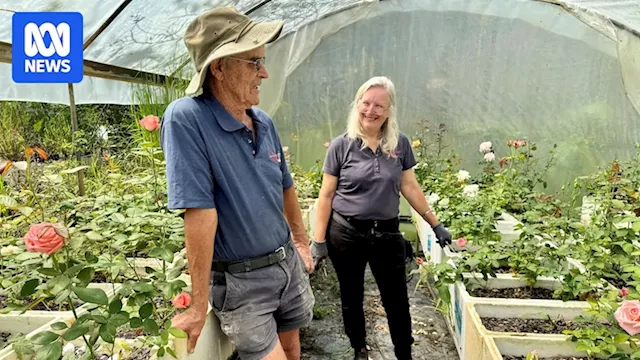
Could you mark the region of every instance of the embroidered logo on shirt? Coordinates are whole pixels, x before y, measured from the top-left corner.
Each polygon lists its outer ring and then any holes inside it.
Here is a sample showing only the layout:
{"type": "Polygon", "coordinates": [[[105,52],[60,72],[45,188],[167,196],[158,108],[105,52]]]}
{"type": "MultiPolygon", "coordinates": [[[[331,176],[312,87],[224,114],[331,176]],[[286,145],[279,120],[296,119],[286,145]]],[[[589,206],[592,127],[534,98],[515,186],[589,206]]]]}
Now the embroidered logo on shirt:
{"type": "Polygon", "coordinates": [[[281,162],[281,154],[278,152],[269,152],[269,156],[271,160],[278,163],[279,165],[281,162]]]}

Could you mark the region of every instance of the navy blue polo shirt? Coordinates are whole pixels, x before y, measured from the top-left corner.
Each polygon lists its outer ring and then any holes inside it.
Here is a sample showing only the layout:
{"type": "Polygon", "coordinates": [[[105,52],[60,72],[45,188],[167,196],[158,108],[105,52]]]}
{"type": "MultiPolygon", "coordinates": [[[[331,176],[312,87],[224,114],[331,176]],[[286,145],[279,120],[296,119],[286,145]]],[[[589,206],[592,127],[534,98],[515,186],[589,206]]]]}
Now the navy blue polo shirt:
{"type": "Polygon", "coordinates": [[[170,103],[163,116],[161,128],[161,145],[165,155],[168,192],[168,206],[172,209],[203,208],[217,208],[218,224],[214,246],[214,259],[227,260],[237,260],[260,256],[274,251],[288,240],[290,229],[284,215],[283,190],[294,184],[286,164],[278,134],[272,121],[266,113],[256,108],[246,111],[253,119],[256,138],[254,142],[252,132],[242,123],[234,118],[214,97],[201,95],[197,97],[185,97],[170,103]]]}

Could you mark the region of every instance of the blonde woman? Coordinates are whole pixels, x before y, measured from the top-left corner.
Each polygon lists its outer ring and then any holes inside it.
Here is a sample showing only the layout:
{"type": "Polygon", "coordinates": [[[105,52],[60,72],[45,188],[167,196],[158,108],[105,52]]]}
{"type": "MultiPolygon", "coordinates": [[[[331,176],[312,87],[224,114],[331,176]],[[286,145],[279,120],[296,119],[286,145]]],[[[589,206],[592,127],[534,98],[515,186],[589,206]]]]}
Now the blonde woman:
{"type": "Polygon", "coordinates": [[[396,97],[394,84],[387,77],[374,77],[362,85],[356,94],[348,120],[347,131],[331,141],[323,167],[324,175],[319,197],[315,235],[311,247],[316,264],[328,256],[335,268],[340,285],[344,327],[355,353],[354,359],[368,359],[363,306],[365,266],[369,264],[381,294],[397,359],[402,360],[411,359],[411,346],[413,341],[406,283],[405,261],[406,251],[404,239],[399,231],[399,197],[401,192],[415,210],[432,226],[441,246],[451,242],[451,234],[438,221],[432,212],[416,179],[413,169],[416,163],[408,138],[399,132],[396,116],[396,97]]]}

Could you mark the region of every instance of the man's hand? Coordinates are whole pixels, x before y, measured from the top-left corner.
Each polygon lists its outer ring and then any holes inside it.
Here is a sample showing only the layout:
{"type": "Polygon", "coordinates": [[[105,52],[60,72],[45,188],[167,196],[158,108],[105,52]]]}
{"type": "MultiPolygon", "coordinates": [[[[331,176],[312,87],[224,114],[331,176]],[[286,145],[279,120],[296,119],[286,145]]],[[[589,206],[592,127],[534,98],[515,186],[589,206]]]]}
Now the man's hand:
{"type": "Polygon", "coordinates": [[[311,253],[313,257],[314,264],[314,268],[316,268],[317,269],[321,261],[323,261],[327,258],[328,254],[328,250],[327,248],[326,241],[322,242],[318,242],[314,240],[313,241],[311,247],[311,253]]]}
{"type": "Polygon", "coordinates": [[[195,350],[196,344],[206,321],[206,311],[197,311],[192,308],[184,312],[175,316],[171,321],[173,327],[178,328],[186,332],[188,336],[188,351],[191,355],[195,350]]]}
{"type": "Polygon", "coordinates": [[[299,245],[295,243],[297,249],[303,261],[308,274],[311,274],[314,270],[314,263],[311,251],[310,252],[309,246],[299,245]]]}

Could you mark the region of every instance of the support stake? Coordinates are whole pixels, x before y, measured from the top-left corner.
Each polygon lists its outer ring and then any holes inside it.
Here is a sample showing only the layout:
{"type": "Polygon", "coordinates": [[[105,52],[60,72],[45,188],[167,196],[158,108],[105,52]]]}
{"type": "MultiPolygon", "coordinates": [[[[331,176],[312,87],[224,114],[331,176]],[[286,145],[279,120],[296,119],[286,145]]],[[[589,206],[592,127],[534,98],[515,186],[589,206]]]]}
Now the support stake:
{"type": "MultiPolygon", "coordinates": [[[[69,99],[70,109],[70,113],[72,132],[72,141],[75,145],[75,135],[78,128],[77,113],[75,101],[73,85],[72,83],[68,83],[69,99]]],[[[77,172],[78,182],[79,195],[83,197],[85,193],[84,184],[84,169],[77,172]]],[[[81,160],[81,156],[79,151],[76,151],[75,155],[77,160],[79,161],[81,160]]]]}

